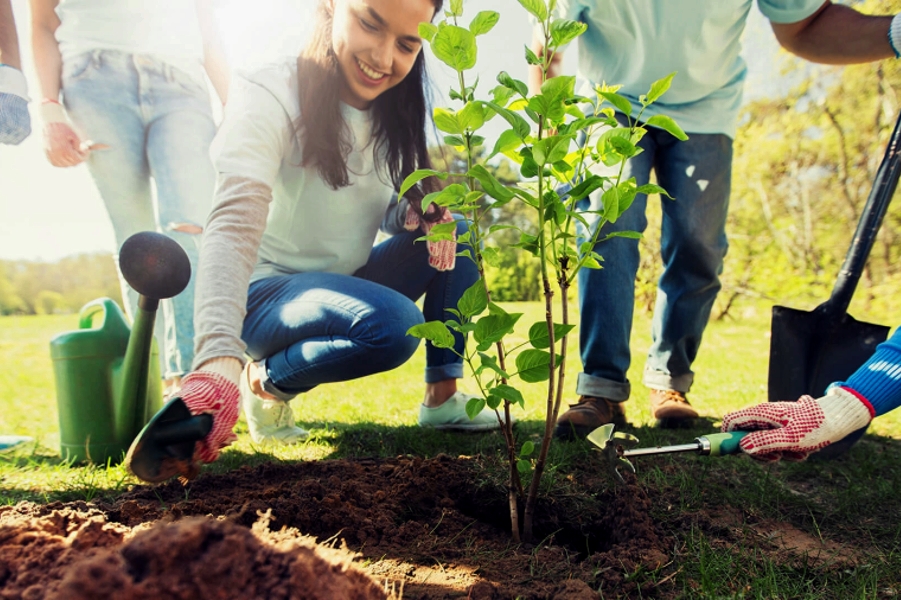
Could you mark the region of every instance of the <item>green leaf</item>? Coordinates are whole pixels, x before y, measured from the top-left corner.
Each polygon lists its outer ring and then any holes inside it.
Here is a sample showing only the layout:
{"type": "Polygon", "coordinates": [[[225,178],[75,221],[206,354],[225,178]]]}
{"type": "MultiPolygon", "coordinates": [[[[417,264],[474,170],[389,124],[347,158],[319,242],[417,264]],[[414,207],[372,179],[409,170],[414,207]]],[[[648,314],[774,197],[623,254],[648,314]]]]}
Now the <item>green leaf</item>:
{"type": "Polygon", "coordinates": [[[576,186],[569,192],[569,196],[575,201],[586,197],[596,190],[602,187],[607,180],[606,178],[596,175],[592,175],[576,186]]]}
{"type": "Polygon", "coordinates": [[[467,29],[453,25],[448,25],[439,29],[432,41],[432,49],[435,56],[456,71],[463,71],[473,68],[477,61],[477,47],[475,37],[472,32],[467,29]]]}
{"type": "Polygon", "coordinates": [[[516,356],[516,363],[519,377],[524,381],[528,383],[534,383],[546,381],[550,378],[550,353],[542,350],[532,349],[527,349],[516,356]]]}
{"type": "Polygon", "coordinates": [[[526,120],[516,113],[492,102],[484,103],[493,110],[505,120],[509,123],[515,132],[521,140],[525,140],[529,136],[531,128],[529,124],[526,120]]]}
{"type": "Polygon", "coordinates": [[[466,147],[465,140],[457,135],[448,135],[443,138],[445,144],[460,148],[466,147]]]}
{"type": "Polygon", "coordinates": [[[565,19],[555,19],[551,24],[550,30],[551,38],[551,47],[558,48],[567,44],[583,34],[587,29],[587,24],[577,21],[565,19]]]}
{"type": "MultiPolygon", "coordinates": [[[[529,341],[534,348],[541,349],[546,349],[550,347],[550,338],[548,332],[547,323],[543,321],[539,321],[532,325],[529,332],[529,341]]],[[[555,341],[559,342],[564,336],[575,328],[575,324],[558,324],[554,323],[554,335],[555,341]]]]}
{"type": "Polygon", "coordinates": [[[530,461],[523,459],[518,459],[516,462],[516,466],[517,470],[520,474],[524,475],[528,474],[531,470],[531,465],[530,461]]]}
{"type": "Polygon", "coordinates": [[[498,268],[502,266],[504,261],[504,255],[498,248],[492,247],[486,247],[482,249],[481,253],[483,261],[488,265],[492,267],[498,268]]]}
{"type": "Polygon", "coordinates": [[[486,109],[481,102],[473,101],[466,104],[463,109],[457,113],[457,119],[463,129],[477,130],[484,124],[486,116],[486,109]]]}
{"type": "Polygon", "coordinates": [[[505,71],[501,71],[497,77],[497,81],[502,85],[518,93],[523,97],[528,97],[528,86],[523,82],[513,78],[505,71]]]}
{"type": "Polygon", "coordinates": [[[646,185],[639,186],[636,190],[637,193],[641,193],[649,195],[652,194],[658,194],[672,198],[672,197],[665,189],[658,185],[654,184],[644,184],[646,185]]]}
{"type": "Polygon", "coordinates": [[[478,280],[466,290],[458,302],[457,308],[464,317],[470,318],[481,314],[488,307],[488,296],[484,285],[482,281],[478,280]]]}
{"type": "Polygon", "coordinates": [[[480,11],[470,24],[469,28],[472,33],[476,36],[485,34],[492,30],[499,20],[499,13],[492,11],[480,11]]]}
{"type": "Polygon", "coordinates": [[[438,30],[438,27],[431,23],[424,23],[419,23],[418,30],[420,37],[429,42],[432,42],[438,30]]]}
{"type": "Polygon", "coordinates": [[[481,348],[485,348],[501,340],[504,336],[512,331],[518,317],[515,318],[511,315],[499,315],[491,314],[482,317],[477,321],[475,330],[472,335],[481,348]]]}
{"type": "Polygon", "coordinates": [[[443,107],[436,107],[433,112],[433,117],[436,127],[441,131],[451,134],[464,134],[465,128],[461,125],[456,113],[453,111],[443,107]]]}
{"type": "Polygon", "coordinates": [[[500,153],[508,152],[520,146],[522,143],[520,136],[512,129],[507,129],[500,134],[491,153],[487,158],[489,159],[500,153]]]}
{"type": "Polygon", "coordinates": [[[413,326],[407,332],[407,334],[413,336],[425,339],[431,342],[433,346],[440,348],[454,348],[454,340],[453,335],[445,323],[438,321],[431,321],[425,323],[413,326]]]}
{"type": "Polygon", "coordinates": [[[488,195],[498,200],[506,202],[510,200],[514,197],[514,193],[506,186],[501,183],[487,168],[482,165],[474,165],[466,174],[467,177],[472,177],[477,180],[488,195]]]}
{"type": "Polygon", "coordinates": [[[613,104],[616,109],[627,116],[630,116],[632,112],[632,105],[630,101],[624,97],[616,93],[599,91],[598,94],[612,104],[613,104]]]}
{"type": "Polygon", "coordinates": [[[463,0],[450,0],[450,7],[448,12],[447,10],[447,16],[451,17],[456,16],[462,16],[463,12],[463,0]]]}
{"type": "Polygon", "coordinates": [[[500,368],[496,357],[480,352],[478,354],[481,360],[481,366],[478,370],[479,374],[486,369],[489,369],[496,373],[501,377],[505,379],[509,379],[510,375],[500,368]]]}
{"type": "Polygon", "coordinates": [[[501,384],[489,390],[489,392],[493,395],[497,396],[513,404],[517,404],[524,407],[524,399],[521,393],[515,388],[506,384],[501,384]]]}
{"type": "Polygon", "coordinates": [[[547,8],[544,0],[518,0],[521,5],[531,14],[536,17],[540,21],[544,21],[548,18],[547,8]]]}
{"type": "Polygon", "coordinates": [[[526,440],[523,444],[521,450],[519,454],[522,457],[527,457],[532,455],[535,449],[534,443],[530,440],[526,440]]]}
{"type": "Polygon", "coordinates": [[[486,405],[485,399],[480,397],[472,397],[467,401],[466,408],[466,413],[470,420],[475,419],[482,411],[486,405]]]}
{"type": "Polygon", "coordinates": [[[534,65],[539,66],[543,64],[542,59],[534,53],[529,46],[525,46],[525,52],[526,62],[530,65],[534,65]]]}
{"type": "Polygon", "coordinates": [[[652,85],[644,103],[646,105],[653,103],[663,95],[670,87],[676,72],[674,72],[659,80],[655,81],[652,85]]]}
{"type": "Polygon", "coordinates": [[[431,176],[435,176],[443,180],[447,178],[449,174],[429,169],[419,169],[407,176],[401,186],[398,196],[403,197],[406,192],[420,181],[431,176]]]}
{"type": "Polygon", "coordinates": [[[688,136],[678,125],[672,118],[664,115],[655,115],[646,120],[647,125],[663,129],[681,141],[689,140],[688,136]]]}

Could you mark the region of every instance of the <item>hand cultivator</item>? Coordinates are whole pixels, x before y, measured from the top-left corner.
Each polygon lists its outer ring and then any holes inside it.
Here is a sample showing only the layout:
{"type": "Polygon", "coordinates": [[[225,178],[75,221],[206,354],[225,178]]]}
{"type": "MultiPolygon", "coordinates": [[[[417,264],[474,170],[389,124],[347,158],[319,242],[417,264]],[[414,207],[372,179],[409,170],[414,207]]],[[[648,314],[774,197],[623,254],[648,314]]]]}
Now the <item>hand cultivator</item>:
{"type": "Polygon", "coordinates": [[[636,470],[628,457],[673,453],[694,452],[700,455],[723,456],[740,452],[739,442],[749,431],[743,431],[712,434],[696,438],[693,442],[679,445],[638,448],[632,448],[640,442],[637,437],[627,433],[615,432],[613,424],[606,424],[596,429],[589,434],[587,439],[601,450],[612,476],[621,483],[626,483],[619,469],[624,468],[635,474],[636,470]]]}

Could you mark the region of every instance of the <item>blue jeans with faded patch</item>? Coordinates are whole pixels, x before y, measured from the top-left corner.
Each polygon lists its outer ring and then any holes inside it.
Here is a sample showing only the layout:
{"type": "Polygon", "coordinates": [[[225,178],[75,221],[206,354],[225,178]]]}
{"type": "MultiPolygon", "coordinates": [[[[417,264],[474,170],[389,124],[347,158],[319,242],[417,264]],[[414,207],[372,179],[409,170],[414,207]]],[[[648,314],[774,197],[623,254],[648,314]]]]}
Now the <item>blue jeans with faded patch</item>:
{"type": "MultiPolygon", "coordinates": [[[[159,231],[172,238],[186,251],[193,270],[197,264],[200,235],[176,230],[181,226],[203,227],[211,207],[216,176],[209,155],[209,146],[215,132],[209,93],[203,85],[175,67],[149,56],[110,51],[94,51],[80,55],[63,65],[62,80],[64,103],[69,116],[82,138],[110,148],[91,152],[87,165],[110,217],[118,248],[132,234],[143,231],[159,231]]],[[[181,375],[189,371],[193,358],[194,337],[193,324],[193,275],[188,287],[176,297],[162,302],[162,319],[156,319],[155,335],[161,348],[162,374],[167,378],[181,375]]],[[[122,280],[126,309],[134,318],[138,295],[122,280]]]]}
{"type": "MultiPolygon", "coordinates": [[[[271,277],[251,283],[242,335],[249,356],[262,364],[261,377],[263,388],[277,398],[288,400],[321,384],[355,379],[395,368],[406,362],[416,351],[420,339],[406,334],[410,327],[428,321],[458,320],[448,309],[455,308],[463,293],[477,281],[479,276],[474,261],[458,255],[454,270],[438,271],[428,264],[427,243],[414,241],[422,232],[400,232],[375,246],[367,263],[352,275],[312,272],[271,277]],[[422,311],[415,302],[423,296],[422,311]]],[[[432,383],[463,376],[463,354],[465,339],[455,331],[455,349],[439,348],[427,342],[425,382],[432,383]]],[[[457,219],[458,237],[467,230],[467,222],[457,219]]],[[[466,247],[458,244],[458,253],[466,247]]]]}
{"type": "MultiPolygon", "coordinates": [[[[725,230],[731,181],[732,141],[728,136],[717,134],[689,134],[690,140],[681,142],[663,130],[651,128],[639,144],[644,151],[628,161],[622,176],[624,180],[635,176],[638,186],[649,182],[651,170],[655,171],[657,181],[674,199],[659,196],[662,204],[661,249],[663,271],[659,280],[652,324],[652,344],[648,352],[644,373],[644,385],[656,389],[672,389],[687,393],[695,376],[691,369],[716,296],[721,286],[719,279],[728,245],[725,230]]],[[[577,394],[621,401],[629,399],[631,387],[626,375],[631,362],[630,339],[633,317],[636,273],[639,267],[639,240],[626,238],[613,238],[594,247],[604,259],[601,270],[583,269],[579,273],[580,343],[583,372],[578,376],[577,394]]],[[[647,196],[641,194],[616,222],[604,224],[599,239],[614,231],[646,231],[647,196]]],[[[582,207],[601,208],[600,191],[582,201],[582,207]]],[[[584,241],[588,230],[582,229],[579,233],[584,241]]],[[[611,176],[610,171],[597,174],[611,176]]]]}

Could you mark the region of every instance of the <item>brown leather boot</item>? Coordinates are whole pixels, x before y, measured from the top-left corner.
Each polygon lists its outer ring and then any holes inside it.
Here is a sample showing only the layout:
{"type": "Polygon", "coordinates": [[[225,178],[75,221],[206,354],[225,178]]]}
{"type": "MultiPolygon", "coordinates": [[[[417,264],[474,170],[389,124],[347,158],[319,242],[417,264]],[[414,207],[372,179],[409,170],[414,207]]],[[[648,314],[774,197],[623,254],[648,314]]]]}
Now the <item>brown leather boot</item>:
{"type": "Polygon", "coordinates": [[[615,402],[605,398],[599,398],[587,396],[581,396],[576,404],[571,404],[569,409],[558,417],[553,436],[558,439],[570,440],[585,437],[595,429],[605,424],[612,423],[618,427],[628,426],[622,402],[615,402]]]}
{"type": "Polygon", "coordinates": [[[653,417],[658,420],[658,425],[663,428],[677,428],[690,426],[693,419],[698,417],[698,413],[689,403],[684,393],[674,390],[666,390],[650,389],[650,404],[653,417]]]}

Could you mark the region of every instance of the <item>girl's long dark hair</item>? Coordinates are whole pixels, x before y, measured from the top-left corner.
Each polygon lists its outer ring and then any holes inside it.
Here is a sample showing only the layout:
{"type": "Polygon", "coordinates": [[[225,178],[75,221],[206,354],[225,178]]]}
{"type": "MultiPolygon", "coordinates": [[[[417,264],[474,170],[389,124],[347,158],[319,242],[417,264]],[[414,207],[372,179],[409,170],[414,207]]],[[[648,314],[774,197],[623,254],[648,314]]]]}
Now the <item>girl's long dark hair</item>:
{"type": "MultiPolygon", "coordinates": [[[[317,10],[317,19],[312,37],[298,58],[298,74],[301,115],[297,127],[303,151],[302,166],[315,166],[320,176],[334,190],[350,184],[347,157],[352,149],[347,126],[341,114],[339,95],[342,79],[331,37],[335,0],[321,0],[317,10]]],[[[430,168],[426,136],[426,126],[429,107],[426,97],[425,51],[420,51],[409,74],[397,85],[376,98],[371,105],[375,156],[385,156],[387,174],[395,189],[399,189],[404,179],[416,169],[430,168]]],[[[433,177],[427,178],[405,194],[415,210],[421,214],[421,200],[427,194],[438,189],[433,177]]],[[[442,8],[444,0],[432,0],[436,15],[442,8]]],[[[426,218],[430,220],[439,216],[430,211],[426,218]]]]}

